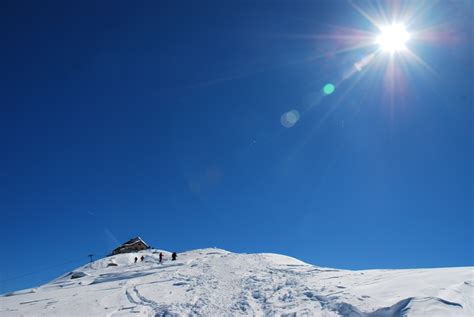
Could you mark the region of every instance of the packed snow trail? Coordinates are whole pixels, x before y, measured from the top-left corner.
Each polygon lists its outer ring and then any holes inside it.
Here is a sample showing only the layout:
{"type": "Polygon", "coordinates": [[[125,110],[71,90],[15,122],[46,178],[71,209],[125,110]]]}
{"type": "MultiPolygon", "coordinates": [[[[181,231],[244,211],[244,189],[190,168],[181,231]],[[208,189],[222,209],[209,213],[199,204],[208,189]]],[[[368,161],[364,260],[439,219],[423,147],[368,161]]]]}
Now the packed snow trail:
{"type": "Polygon", "coordinates": [[[473,267],[433,269],[349,271],[313,266],[292,258],[275,254],[237,254],[218,249],[202,249],[179,254],[176,261],[170,261],[170,253],[160,250],[150,250],[107,257],[81,267],[40,287],[11,293],[0,296],[0,316],[208,316],[338,316],[361,317],[422,316],[474,316],[474,271],[473,267]],[[159,252],[165,253],[165,261],[159,264],[159,252]],[[134,258],[143,256],[145,260],[134,263],[134,258]]]}

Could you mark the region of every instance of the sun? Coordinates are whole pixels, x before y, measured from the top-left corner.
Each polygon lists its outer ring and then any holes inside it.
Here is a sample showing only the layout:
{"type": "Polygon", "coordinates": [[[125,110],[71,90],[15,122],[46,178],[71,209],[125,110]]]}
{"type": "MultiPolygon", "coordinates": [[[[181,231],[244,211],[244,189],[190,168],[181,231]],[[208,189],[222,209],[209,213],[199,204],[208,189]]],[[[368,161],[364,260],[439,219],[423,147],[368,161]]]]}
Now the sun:
{"type": "Polygon", "coordinates": [[[402,24],[390,24],[392,25],[380,26],[380,33],[376,40],[377,44],[379,44],[381,49],[386,52],[393,53],[398,51],[402,51],[406,49],[406,43],[410,38],[410,34],[406,30],[405,26],[402,24]]]}

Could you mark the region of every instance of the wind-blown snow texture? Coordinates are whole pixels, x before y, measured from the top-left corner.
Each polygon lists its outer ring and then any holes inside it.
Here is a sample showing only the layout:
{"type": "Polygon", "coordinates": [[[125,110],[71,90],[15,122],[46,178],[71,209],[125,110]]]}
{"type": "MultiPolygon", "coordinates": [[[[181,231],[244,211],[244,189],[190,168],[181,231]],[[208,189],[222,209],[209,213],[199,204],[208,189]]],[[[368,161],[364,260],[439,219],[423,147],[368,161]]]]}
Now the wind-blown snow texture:
{"type": "Polygon", "coordinates": [[[473,267],[461,268],[351,271],[317,267],[286,256],[274,254],[236,254],[218,249],[202,249],[179,254],[177,261],[170,261],[170,253],[165,251],[165,261],[160,264],[158,260],[159,249],[108,257],[95,261],[44,285],[36,288],[5,294],[0,297],[0,316],[10,316],[237,316],[363,316],[378,317],[401,316],[474,316],[474,271],[473,267]],[[146,257],[143,262],[134,263],[134,257],[146,257]]]}

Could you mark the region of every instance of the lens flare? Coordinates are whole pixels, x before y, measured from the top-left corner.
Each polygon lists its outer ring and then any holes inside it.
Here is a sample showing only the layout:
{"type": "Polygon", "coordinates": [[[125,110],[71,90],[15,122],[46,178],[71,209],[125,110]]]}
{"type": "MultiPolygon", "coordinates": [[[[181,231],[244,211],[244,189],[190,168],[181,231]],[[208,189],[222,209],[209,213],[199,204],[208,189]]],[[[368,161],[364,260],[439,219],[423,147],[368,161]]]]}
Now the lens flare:
{"type": "Polygon", "coordinates": [[[289,128],[293,127],[298,121],[300,119],[300,115],[298,111],[296,110],[290,110],[282,115],[281,118],[281,123],[284,127],[289,128]]]}
{"type": "Polygon", "coordinates": [[[333,93],[335,89],[335,86],[333,84],[329,83],[327,84],[323,87],[323,90],[324,94],[329,95],[333,93]]]}

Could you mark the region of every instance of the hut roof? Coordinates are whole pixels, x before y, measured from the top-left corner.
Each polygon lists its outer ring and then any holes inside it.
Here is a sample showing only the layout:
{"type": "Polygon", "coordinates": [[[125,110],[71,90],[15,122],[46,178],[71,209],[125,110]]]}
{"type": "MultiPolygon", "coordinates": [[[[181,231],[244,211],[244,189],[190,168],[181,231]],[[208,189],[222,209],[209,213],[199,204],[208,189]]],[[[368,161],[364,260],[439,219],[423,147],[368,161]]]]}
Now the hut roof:
{"type": "Polygon", "coordinates": [[[151,248],[144,240],[139,237],[135,237],[124,243],[113,250],[109,255],[116,255],[114,254],[133,252],[139,250],[149,249],[151,248]]]}
{"type": "Polygon", "coordinates": [[[144,244],[145,246],[149,248],[149,245],[145,242],[140,237],[137,237],[133,238],[121,245],[124,246],[130,246],[140,242],[144,244]]]}

